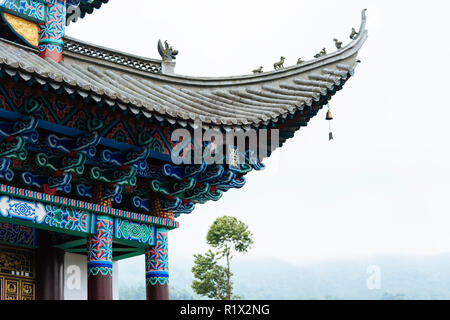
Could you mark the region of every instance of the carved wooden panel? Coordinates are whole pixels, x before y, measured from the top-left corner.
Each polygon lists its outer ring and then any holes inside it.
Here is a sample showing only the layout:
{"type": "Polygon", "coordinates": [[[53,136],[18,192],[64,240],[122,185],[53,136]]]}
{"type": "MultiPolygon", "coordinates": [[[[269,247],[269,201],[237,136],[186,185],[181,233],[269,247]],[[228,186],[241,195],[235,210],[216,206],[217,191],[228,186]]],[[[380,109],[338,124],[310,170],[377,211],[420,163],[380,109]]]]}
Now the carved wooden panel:
{"type": "Polygon", "coordinates": [[[34,261],[34,254],[32,250],[30,250],[5,246],[0,246],[0,275],[5,275],[9,276],[22,277],[33,279],[35,278],[34,261]]]}
{"type": "Polygon", "coordinates": [[[19,300],[20,293],[19,289],[20,285],[20,280],[10,279],[5,279],[5,300],[19,300]]]}
{"type": "Polygon", "coordinates": [[[34,254],[32,250],[4,246],[0,246],[0,300],[35,300],[35,277],[34,254]]]}
{"type": "Polygon", "coordinates": [[[35,298],[35,286],[34,282],[31,282],[22,280],[21,283],[21,299],[24,300],[34,300],[35,298]]]}

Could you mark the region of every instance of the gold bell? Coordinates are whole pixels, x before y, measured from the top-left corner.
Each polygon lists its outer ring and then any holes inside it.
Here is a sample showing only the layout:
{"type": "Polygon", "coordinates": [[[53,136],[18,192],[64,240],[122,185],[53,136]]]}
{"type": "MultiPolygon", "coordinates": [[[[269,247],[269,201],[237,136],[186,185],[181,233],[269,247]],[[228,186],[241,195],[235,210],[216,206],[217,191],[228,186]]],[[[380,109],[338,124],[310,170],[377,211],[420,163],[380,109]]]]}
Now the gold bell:
{"type": "Polygon", "coordinates": [[[326,116],[326,120],[333,120],[333,118],[330,110],[328,110],[326,116]]]}

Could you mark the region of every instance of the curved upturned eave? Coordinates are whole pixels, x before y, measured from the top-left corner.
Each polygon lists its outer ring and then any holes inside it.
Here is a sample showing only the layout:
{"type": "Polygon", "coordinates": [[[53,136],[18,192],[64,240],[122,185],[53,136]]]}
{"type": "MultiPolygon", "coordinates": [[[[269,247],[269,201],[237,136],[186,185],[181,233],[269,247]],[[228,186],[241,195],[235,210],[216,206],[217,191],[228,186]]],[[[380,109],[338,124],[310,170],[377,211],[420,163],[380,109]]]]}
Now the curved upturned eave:
{"type": "Polygon", "coordinates": [[[76,93],[84,99],[89,98],[96,102],[104,101],[106,105],[118,107],[122,111],[128,112],[132,115],[141,115],[147,119],[155,119],[160,122],[167,121],[174,127],[195,127],[195,121],[200,120],[206,126],[226,130],[235,129],[278,125],[282,119],[301,113],[305,108],[320,105],[327,102],[321,98],[329,95],[352,75],[357,62],[356,57],[359,50],[367,38],[367,31],[365,27],[366,17],[363,11],[360,31],[358,37],[340,50],[317,59],[280,70],[260,74],[226,78],[198,78],[147,72],[122,67],[99,58],[86,57],[82,60],[78,54],[67,56],[64,62],[57,63],[50,59],[44,60],[31,51],[2,40],[0,44],[0,67],[10,76],[20,75],[26,82],[33,78],[41,85],[48,85],[55,90],[62,89],[69,94],[76,93]]]}
{"type": "Polygon", "coordinates": [[[270,71],[259,74],[253,74],[237,76],[223,77],[199,77],[179,75],[156,74],[146,73],[145,77],[170,84],[174,84],[186,86],[213,87],[222,87],[259,84],[265,82],[269,82],[293,77],[318,69],[327,65],[337,63],[346,59],[356,54],[361,48],[365,42],[368,36],[368,32],[366,29],[366,16],[365,9],[362,13],[362,20],[357,38],[348,43],[345,47],[319,58],[307,61],[299,65],[290,66],[283,69],[270,71]]]}

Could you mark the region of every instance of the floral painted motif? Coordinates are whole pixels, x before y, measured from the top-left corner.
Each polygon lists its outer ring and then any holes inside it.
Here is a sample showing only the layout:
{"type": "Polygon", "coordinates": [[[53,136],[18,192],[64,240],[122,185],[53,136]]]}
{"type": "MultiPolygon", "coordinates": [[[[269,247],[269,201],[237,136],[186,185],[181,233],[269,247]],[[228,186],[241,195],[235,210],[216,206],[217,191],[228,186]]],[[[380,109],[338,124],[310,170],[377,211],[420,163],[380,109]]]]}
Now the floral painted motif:
{"type": "Polygon", "coordinates": [[[112,250],[114,226],[114,222],[112,218],[107,216],[97,216],[95,235],[89,238],[88,243],[88,276],[97,276],[100,272],[103,276],[112,275],[112,250]]]}
{"type": "Polygon", "coordinates": [[[9,210],[11,215],[19,216],[24,217],[31,217],[35,215],[36,213],[36,209],[31,206],[25,203],[21,202],[15,202],[17,203],[13,203],[9,204],[9,210]]]}
{"type": "Polygon", "coordinates": [[[0,6],[9,11],[13,13],[17,13],[23,16],[25,16],[35,21],[41,22],[45,20],[45,9],[44,5],[42,1],[36,0],[0,0],[0,6]]]}
{"type": "Polygon", "coordinates": [[[39,46],[40,56],[45,58],[47,57],[51,57],[58,62],[63,59],[62,54],[64,45],[63,38],[65,34],[66,14],[66,9],[65,0],[56,0],[51,4],[47,5],[45,21],[39,24],[40,28],[39,37],[39,46]]]}
{"type": "Polygon", "coordinates": [[[149,248],[146,252],[145,258],[146,264],[146,282],[147,286],[151,285],[155,286],[158,282],[161,285],[168,284],[169,280],[168,248],[168,233],[167,229],[161,228],[157,228],[156,235],[156,242],[155,246],[149,248]]]}
{"type": "Polygon", "coordinates": [[[154,241],[153,236],[154,231],[154,227],[149,225],[138,223],[131,222],[127,220],[119,219],[121,218],[115,218],[115,238],[123,240],[133,241],[148,245],[153,245],[154,241]]]}

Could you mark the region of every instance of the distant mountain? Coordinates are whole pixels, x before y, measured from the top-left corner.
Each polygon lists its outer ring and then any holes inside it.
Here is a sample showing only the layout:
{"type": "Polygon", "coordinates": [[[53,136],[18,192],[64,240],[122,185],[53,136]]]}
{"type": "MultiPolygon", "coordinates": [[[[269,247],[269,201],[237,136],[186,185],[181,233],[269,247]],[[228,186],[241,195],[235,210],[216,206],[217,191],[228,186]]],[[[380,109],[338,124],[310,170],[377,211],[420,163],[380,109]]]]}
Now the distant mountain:
{"type": "MultiPolygon", "coordinates": [[[[234,275],[235,293],[243,299],[260,299],[264,300],[279,299],[446,299],[450,299],[450,253],[436,256],[382,256],[349,260],[330,261],[302,266],[295,266],[285,262],[270,259],[239,257],[232,261],[232,266],[234,275]],[[372,274],[367,271],[369,266],[375,266],[375,270],[379,271],[379,288],[371,290],[367,287],[367,282],[372,274]]],[[[144,261],[142,256],[120,262],[119,266],[120,289],[121,299],[128,297],[136,299],[130,292],[141,292],[141,297],[145,297],[144,282],[144,261]]],[[[171,284],[171,291],[172,299],[192,299],[199,298],[193,292],[190,286],[193,279],[191,272],[192,260],[171,258],[170,262],[171,284]]]]}
{"type": "MultiPolygon", "coordinates": [[[[119,263],[119,296],[121,300],[145,300],[145,266],[144,257],[141,256],[121,261],[119,263]]],[[[190,272],[192,263],[189,260],[181,260],[171,261],[170,280],[170,299],[175,300],[188,300],[201,299],[201,296],[196,295],[190,287],[193,278],[190,272]],[[188,265],[187,270],[182,267],[188,265]],[[172,267],[173,264],[179,267],[172,267]]]]}

